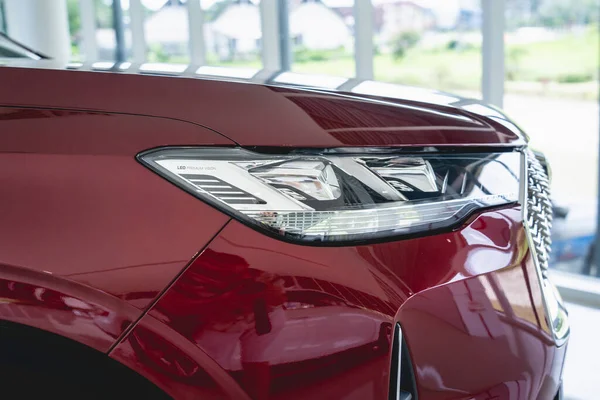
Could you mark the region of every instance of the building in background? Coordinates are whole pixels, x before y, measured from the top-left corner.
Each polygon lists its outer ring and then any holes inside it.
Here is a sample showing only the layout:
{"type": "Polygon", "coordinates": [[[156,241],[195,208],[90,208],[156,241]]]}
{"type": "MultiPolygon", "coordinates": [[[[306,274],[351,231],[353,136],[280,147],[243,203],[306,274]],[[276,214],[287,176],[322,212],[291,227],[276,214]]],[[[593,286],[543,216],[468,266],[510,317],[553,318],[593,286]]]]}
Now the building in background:
{"type": "Polygon", "coordinates": [[[293,7],[290,14],[290,29],[292,38],[296,44],[312,49],[327,50],[343,47],[350,49],[353,42],[351,28],[348,24],[348,20],[344,19],[342,14],[331,8],[322,2],[318,1],[305,1],[298,3],[292,3],[293,7]]]}
{"type": "MultiPolygon", "coordinates": [[[[416,32],[420,34],[430,30],[475,29],[481,24],[481,12],[478,0],[446,0],[442,2],[431,0],[373,0],[374,10],[374,38],[383,52],[388,51],[390,42],[403,32],[416,32]]],[[[219,61],[246,60],[256,58],[260,51],[262,32],[258,1],[244,0],[206,0],[201,3],[205,9],[204,37],[206,49],[219,61]]],[[[354,22],[353,12],[354,0],[290,0],[290,36],[296,48],[318,50],[352,49],[354,22]]],[[[149,45],[151,53],[156,53],[157,61],[170,61],[185,58],[189,41],[187,9],[185,2],[178,0],[144,0],[143,4],[147,11],[144,26],[146,41],[149,45]]],[[[109,28],[98,28],[96,35],[101,59],[110,59],[115,46],[113,30],[109,28]]],[[[130,30],[125,32],[127,44],[131,42],[130,30]]]]}
{"type": "Polygon", "coordinates": [[[377,7],[376,12],[381,15],[381,24],[379,28],[379,42],[386,43],[393,41],[395,37],[403,32],[412,31],[422,33],[436,26],[436,17],[430,8],[416,1],[410,1],[396,0],[392,1],[381,2],[377,7]]]}

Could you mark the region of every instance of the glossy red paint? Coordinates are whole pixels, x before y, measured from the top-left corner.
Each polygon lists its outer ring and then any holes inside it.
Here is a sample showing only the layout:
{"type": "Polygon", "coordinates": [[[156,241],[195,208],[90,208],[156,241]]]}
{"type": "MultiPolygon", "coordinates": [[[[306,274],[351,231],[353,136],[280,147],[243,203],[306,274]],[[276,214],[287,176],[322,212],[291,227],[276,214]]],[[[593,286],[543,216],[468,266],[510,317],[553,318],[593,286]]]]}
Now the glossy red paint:
{"type": "MultiPolygon", "coordinates": [[[[201,356],[186,361],[194,372],[174,380],[185,386],[185,393],[203,394],[218,381],[205,379],[217,365],[254,399],[303,398],[310,397],[378,399],[386,398],[389,382],[391,326],[397,321],[402,325],[414,365],[420,399],[484,398],[490,393],[501,393],[499,399],[551,398],[557,389],[563,348],[557,348],[545,323],[540,290],[526,282],[536,279],[518,208],[483,213],[455,232],[414,239],[356,247],[316,248],[285,243],[266,237],[235,221],[229,223],[158,302],[127,339],[118,346],[112,356],[126,363],[141,363],[148,378],[160,383],[170,375],[150,361],[143,361],[145,350],[136,350],[138,335],[152,325],[154,332],[169,332],[169,339],[159,334],[152,339],[156,342],[166,340],[183,355],[192,343],[201,356]]],[[[180,388],[163,387],[172,395],[178,395],[180,388]]]]}
{"type": "Polygon", "coordinates": [[[131,160],[141,151],[151,148],[169,145],[189,146],[208,145],[233,146],[233,142],[210,130],[194,124],[164,117],[149,117],[116,113],[13,107],[0,107],[0,147],[3,153],[19,153],[122,156],[131,160]]]}
{"type": "Polygon", "coordinates": [[[450,107],[399,100],[379,99],[239,83],[99,73],[0,68],[0,120],[0,319],[51,331],[102,351],[139,373],[176,398],[388,398],[391,336],[395,322],[400,322],[411,355],[420,399],[550,399],[557,392],[566,346],[557,347],[547,326],[541,291],[517,207],[484,212],[451,233],[352,247],[315,247],[295,245],[270,238],[235,221],[154,174],[134,160],[138,152],[161,146],[283,146],[306,147],[370,146],[524,145],[517,130],[493,118],[450,107]]]}
{"type": "Polygon", "coordinates": [[[137,319],[140,310],[98,290],[46,273],[0,264],[0,320],[13,322],[31,326],[61,335],[89,346],[105,353],[130,324],[137,319]]]}
{"type": "MultiPolygon", "coordinates": [[[[161,118],[77,112],[0,108],[0,185],[4,188],[0,203],[0,263],[63,277],[110,294],[138,308],[137,316],[225,224],[229,218],[203,203],[176,189],[159,177],[151,173],[135,160],[136,153],[143,149],[175,142],[181,145],[232,144],[218,134],[192,124],[161,118]]],[[[4,278],[4,269],[0,268],[0,279],[4,278]]]]}
{"type": "Polygon", "coordinates": [[[112,358],[126,365],[144,376],[172,397],[178,399],[211,399],[215,398],[249,399],[247,395],[240,387],[232,377],[204,352],[177,332],[150,316],[145,316],[128,336],[126,340],[122,342],[110,353],[112,358]]]}
{"type": "MultiPolygon", "coordinates": [[[[435,146],[458,145],[524,145],[524,139],[515,131],[484,117],[456,108],[396,99],[385,101],[370,99],[356,95],[343,95],[330,92],[299,90],[253,84],[182,78],[170,78],[127,74],[15,68],[5,67],[0,70],[0,82],[4,88],[0,94],[0,105],[87,110],[145,115],[181,120],[210,128],[245,146],[339,147],[344,146],[435,146]]],[[[170,138],[166,133],[163,139],[170,138]]]]}

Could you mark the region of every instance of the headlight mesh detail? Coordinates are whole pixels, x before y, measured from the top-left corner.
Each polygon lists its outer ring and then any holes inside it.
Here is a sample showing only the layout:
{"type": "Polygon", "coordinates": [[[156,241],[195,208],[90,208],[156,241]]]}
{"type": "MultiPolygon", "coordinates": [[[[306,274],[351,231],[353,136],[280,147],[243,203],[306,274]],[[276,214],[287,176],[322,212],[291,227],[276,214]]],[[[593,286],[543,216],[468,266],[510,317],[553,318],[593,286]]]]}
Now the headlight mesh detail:
{"type": "Polygon", "coordinates": [[[552,211],[552,204],[550,200],[550,183],[546,172],[539,160],[531,151],[527,155],[527,222],[530,232],[531,240],[534,247],[538,264],[543,274],[545,274],[549,266],[549,257],[551,249],[551,231],[553,214],[552,211]]]}

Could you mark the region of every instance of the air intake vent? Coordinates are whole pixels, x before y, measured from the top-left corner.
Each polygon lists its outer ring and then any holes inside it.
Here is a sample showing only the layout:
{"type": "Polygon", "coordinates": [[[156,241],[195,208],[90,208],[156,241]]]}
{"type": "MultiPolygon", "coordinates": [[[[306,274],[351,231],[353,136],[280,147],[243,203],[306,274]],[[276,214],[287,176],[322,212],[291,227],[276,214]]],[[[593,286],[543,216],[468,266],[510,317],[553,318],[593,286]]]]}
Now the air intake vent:
{"type": "Polygon", "coordinates": [[[184,178],[200,189],[212,195],[229,204],[266,204],[266,202],[236,187],[213,176],[197,174],[181,174],[180,176],[184,178]]]}

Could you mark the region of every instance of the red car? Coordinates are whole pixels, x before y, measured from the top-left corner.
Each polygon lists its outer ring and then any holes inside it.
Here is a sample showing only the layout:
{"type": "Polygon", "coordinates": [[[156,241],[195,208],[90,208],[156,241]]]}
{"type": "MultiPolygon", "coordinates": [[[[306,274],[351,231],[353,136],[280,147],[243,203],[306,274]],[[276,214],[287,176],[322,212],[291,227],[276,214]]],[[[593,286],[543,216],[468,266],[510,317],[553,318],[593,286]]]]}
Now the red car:
{"type": "Polygon", "coordinates": [[[4,67],[0,69],[0,329],[2,392],[22,399],[40,390],[49,397],[251,399],[560,399],[562,370],[569,328],[563,301],[547,278],[550,226],[552,217],[547,166],[542,156],[528,150],[527,137],[498,110],[470,101],[423,91],[418,99],[402,98],[402,88],[386,96],[364,93],[379,84],[364,85],[352,93],[279,84],[80,71],[4,67]]]}

